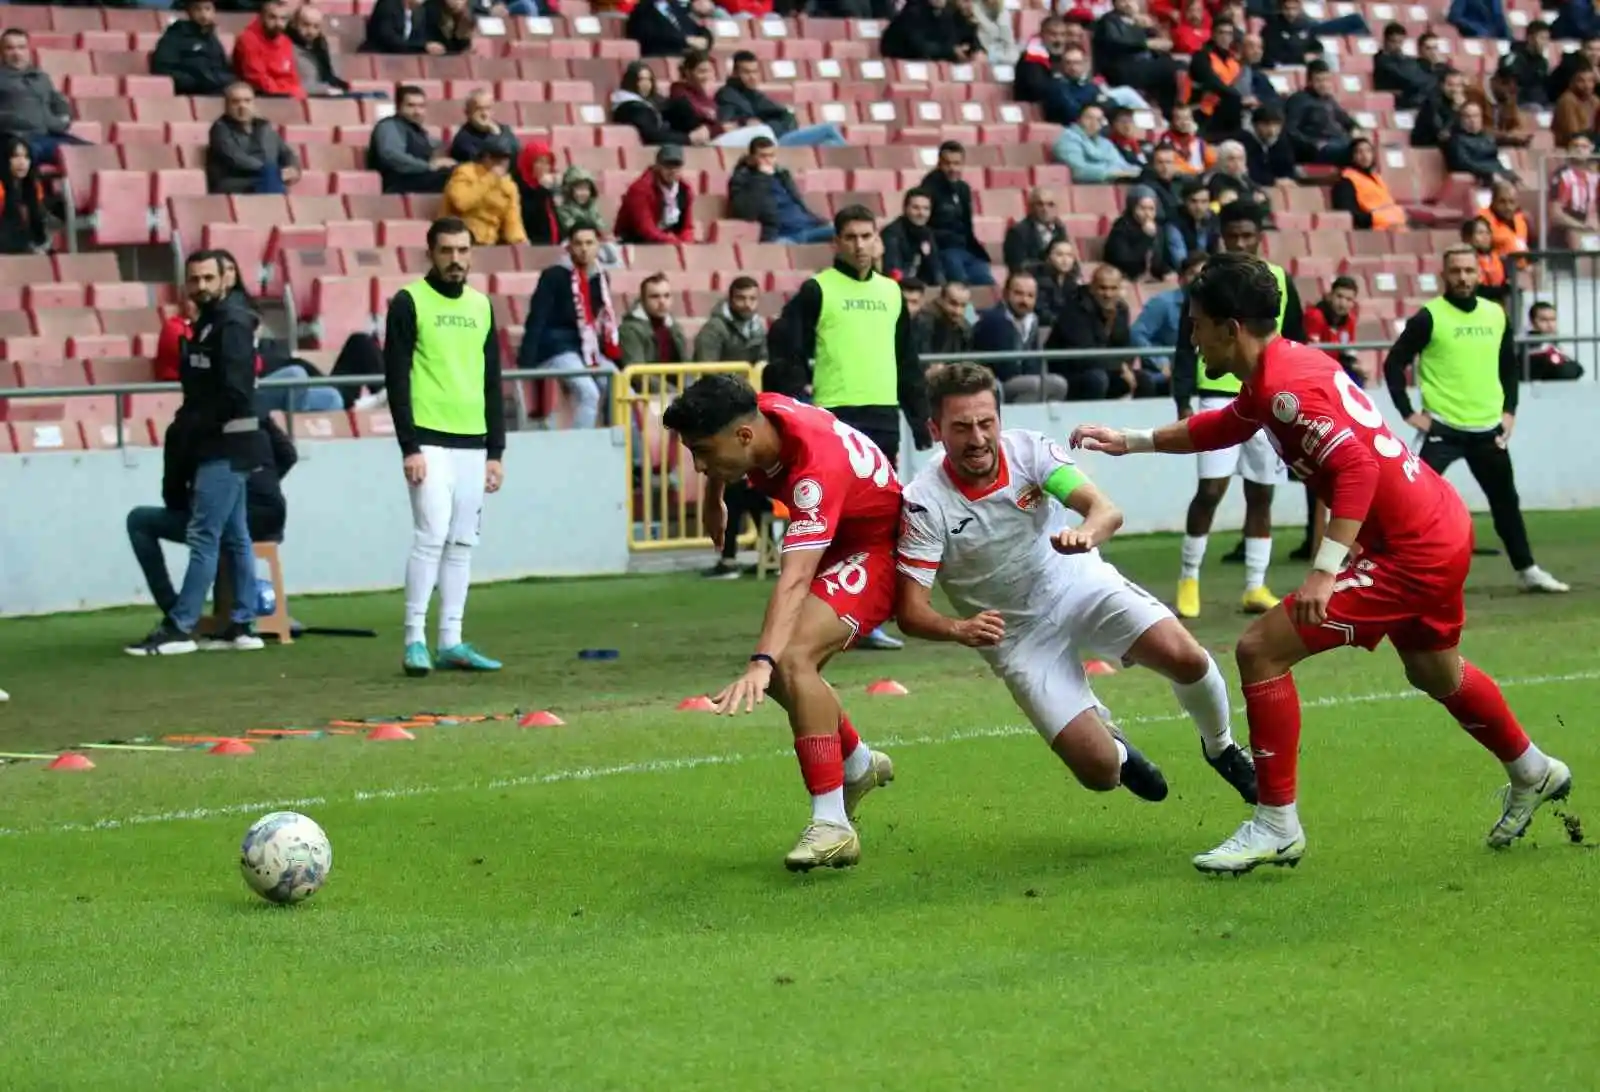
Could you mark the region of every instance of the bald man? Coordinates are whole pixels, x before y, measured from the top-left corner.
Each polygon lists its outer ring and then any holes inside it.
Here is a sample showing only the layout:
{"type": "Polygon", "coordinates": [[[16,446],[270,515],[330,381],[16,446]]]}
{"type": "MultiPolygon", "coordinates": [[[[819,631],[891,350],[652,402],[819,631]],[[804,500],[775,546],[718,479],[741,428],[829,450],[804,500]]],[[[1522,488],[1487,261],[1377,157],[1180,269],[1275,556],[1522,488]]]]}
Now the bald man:
{"type": "Polygon", "coordinates": [[[1012,274],[1026,271],[1032,266],[1044,260],[1053,244],[1068,237],[1059,217],[1059,202],[1056,192],[1046,187],[1035,187],[1028,193],[1028,215],[1018,221],[1006,234],[1003,245],[1004,262],[1012,274]]]}

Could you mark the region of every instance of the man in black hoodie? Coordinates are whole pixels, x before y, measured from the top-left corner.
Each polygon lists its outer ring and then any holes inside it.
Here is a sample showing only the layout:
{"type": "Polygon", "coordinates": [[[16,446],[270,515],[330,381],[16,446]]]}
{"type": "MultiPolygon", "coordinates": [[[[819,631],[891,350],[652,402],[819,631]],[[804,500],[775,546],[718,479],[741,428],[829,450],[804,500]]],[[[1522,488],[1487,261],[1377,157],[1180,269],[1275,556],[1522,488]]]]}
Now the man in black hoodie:
{"type": "Polygon", "coordinates": [[[1418,41],[1418,57],[1408,56],[1402,49],[1409,35],[1405,25],[1390,23],[1385,27],[1381,49],[1374,59],[1374,90],[1394,93],[1397,109],[1416,110],[1434,89],[1443,75],[1443,65],[1436,67],[1429,62],[1427,46],[1432,46],[1436,51],[1436,36],[1424,33],[1418,41]]]}
{"type": "Polygon", "coordinates": [[[760,61],[753,52],[742,50],[734,53],[728,79],[715,95],[718,119],[736,127],[762,122],[772,129],[780,146],[844,146],[847,142],[837,126],[827,123],[809,126],[799,126],[793,112],[764,94],[759,88],[761,77],[760,61]]]}
{"type": "Polygon", "coordinates": [[[904,195],[902,215],[886,226],[882,233],[883,250],[882,269],[885,275],[903,282],[913,278],[929,286],[942,285],[946,280],[933,232],[929,226],[933,205],[932,194],[920,187],[913,187],[904,195]]]}
{"type": "Polygon", "coordinates": [[[925,176],[920,185],[932,198],[933,206],[930,223],[946,279],[959,281],[971,285],[994,285],[987,249],[976,238],[973,227],[973,200],[971,188],[962,178],[965,155],[964,146],[955,141],[947,141],[939,146],[937,166],[925,176]]]}
{"type": "Polygon", "coordinates": [[[187,293],[198,308],[193,337],[181,343],[180,378],[184,397],[175,421],[192,446],[195,467],[186,539],[189,547],[188,568],[175,604],[149,636],[125,649],[132,656],[183,654],[199,648],[194,635],[208,591],[216,580],[221,550],[227,551],[233,584],[233,602],[230,623],[221,633],[204,640],[207,647],[247,650],[263,647],[253,630],[255,591],[254,557],[247,522],[247,479],[271,457],[254,406],[257,317],[242,298],[225,292],[221,259],[214,251],[199,251],[190,256],[185,266],[187,293]]]}
{"type": "Polygon", "coordinates": [[[626,37],[638,43],[641,57],[680,57],[690,49],[710,49],[711,32],[695,19],[686,6],[675,0],[641,0],[628,15],[625,27],[626,37]]]}
{"type": "Polygon", "coordinates": [[[172,77],[175,92],[179,95],[220,95],[236,79],[227,55],[216,33],[216,8],[214,0],[187,0],[183,7],[187,17],[172,22],[163,33],[149,59],[150,72],[154,75],[172,77]]]}

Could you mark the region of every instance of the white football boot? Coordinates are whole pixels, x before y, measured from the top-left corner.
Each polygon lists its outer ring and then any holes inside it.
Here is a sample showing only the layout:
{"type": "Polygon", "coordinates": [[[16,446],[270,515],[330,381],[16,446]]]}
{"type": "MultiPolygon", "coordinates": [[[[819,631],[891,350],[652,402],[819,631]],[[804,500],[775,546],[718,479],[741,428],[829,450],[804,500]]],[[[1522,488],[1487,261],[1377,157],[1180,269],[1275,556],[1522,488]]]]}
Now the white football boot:
{"type": "Polygon", "coordinates": [[[1504,789],[1504,806],[1502,815],[1487,835],[1487,844],[1492,848],[1505,848],[1524,835],[1537,809],[1546,802],[1564,800],[1571,791],[1572,776],[1569,767],[1558,759],[1550,758],[1545,776],[1536,784],[1529,786],[1507,785],[1504,789]]]}
{"type": "Polygon", "coordinates": [[[1231,837],[1210,851],[1193,857],[1193,865],[1202,873],[1242,875],[1264,864],[1293,867],[1297,866],[1307,848],[1303,830],[1297,828],[1292,834],[1286,835],[1271,830],[1253,818],[1244,822],[1231,837]]]}

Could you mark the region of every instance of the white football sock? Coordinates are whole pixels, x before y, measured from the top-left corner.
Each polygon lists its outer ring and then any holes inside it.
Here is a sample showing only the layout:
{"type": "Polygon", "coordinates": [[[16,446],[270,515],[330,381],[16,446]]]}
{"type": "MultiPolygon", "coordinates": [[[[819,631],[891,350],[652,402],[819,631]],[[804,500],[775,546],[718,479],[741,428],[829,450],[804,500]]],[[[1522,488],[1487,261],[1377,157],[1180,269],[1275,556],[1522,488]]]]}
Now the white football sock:
{"type": "Polygon", "coordinates": [[[1292,803],[1284,806],[1257,805],[1254,817],[1256,824],[1276,835],[1292,837],[1301,831],[1296,805],[1292,803]]]}
{"type": "Polygon", "coordinates": [[[823,821],[847,828],[851,826],[845,811],[843,788],[841,787],[812,797],[812,817],[814,821],[823,821]]]}
{"type": "Polygon", "coordinates": [[[872,752],[863,740],[850,755],[844,757],[844,771],[847,782],[853,782],[861,780],[870,772],[872,752]]]}
{"type": "Polygon", "coordinates": [[[1532,742],[1520,756],[1504,765],[1513,783],[1523,787],[1532,787],[1542,780],[1548,771],[1550,759],[1532,742]]]}
{"type": "Polygon", "coordinates": [[[1266,573],[1270,563],[1272,548],[1272,541],[1270,537],[1260,538],[1248,537],[1244,539],[1245,567],[1246,573],[1245,588],[1247,592],[1264,586],[1266,573]]]}
{"type": "Polygon", "coordinates": [[[1230,703],[1227,685],[1214,660],[1207,654],[1209,666],[1206,675],[1194,683],[1184,684],[1172,682],[1172,690],[1179,703],[1191,719],[1202,741],[1206,756],[1213,759],[1217,757],[1233,744],[1230,723],[1230,703]]]}
{"type": "Polygon", "coordinates": [[[442,565],[439,571],[440,616],[439,621],[439,648],[450,648],[461,643],[463,619],[470,581],[471,547],[450,542],[444,547],[442,565]]]}
{"type": "Polygon", "coordinates": [[[1181,579],[1198,579],[1207,547],[1208,535],[1195,536],[1185,535],[1182,541],[1181,554],[1181,579]]]}
{"type": "Polygon", "coordinates": [[[1128,751],[1126,746],[1123,741],[1114,737],[1114,742],[1117,752],[1119,769],[1128,761],[1128,751]]]}
{"type": "Polygon", "coordinates": [[[405,641],[407,645],[424,642],[428,608],[440,573],[441,545],[421,542],[414,539],[407,563],[405,585],[405,641]]]}

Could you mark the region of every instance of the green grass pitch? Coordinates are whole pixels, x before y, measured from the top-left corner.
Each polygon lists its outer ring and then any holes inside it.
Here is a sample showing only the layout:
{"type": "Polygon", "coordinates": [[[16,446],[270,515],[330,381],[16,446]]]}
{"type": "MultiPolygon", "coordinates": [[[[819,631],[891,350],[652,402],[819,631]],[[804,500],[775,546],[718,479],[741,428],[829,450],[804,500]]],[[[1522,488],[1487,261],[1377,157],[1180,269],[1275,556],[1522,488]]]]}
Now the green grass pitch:
{"type": "MultiPolygon", "coordinates": [[[[779,710],[730,721],[672,710],[678,698],[719,688],[743,667],[768,585],[681,576],[480,587],[469,604],[468,636],[509,665],[498,677],[401,678],[396,595],[296,601],[303,621],[383,629],[380,641],[320,638],[258,653],[135,661],[118,650],[152,621],[131,611],[0,623],[0,750],[37,750],[101,739],[317,724],[342,716],[553,708],[567,727],[443,726],[396,744],[349,738],[265,743],[250,757],[99,752],[89,773],[47,773],[40,762],[0,767],[0,1086],[17,1090],[586,1090],[1427,1089],[1594,1089],[1600,1064],[1594,906],[1600,861],[1543,815],[1523,843],[1499,855],[1483,847],[1504,775],[1431,701],[1409,697],[1393,654],[1332,653],[1297,672],[1307,705],[1301,773],[1309,852],[1301,868],[1220,881],[1195,874],[1188,857],[1227,836],[1245,812],[1212,772],[1161,680],[1134,670],[1105,679],[1098,690],[1174,786],[1163,805],[1083,792],[1048,753],[972,653],[943,645],[846,656],[831,673],[864,737],[895,757],[899,779],[863,808],[863,865],[849,872],[790,876],[780,865],[808,813],[779,710]],[[327,828],[336,852],[330,884],[308,904],[284,910],[254,899],[237,875],[237,842],[254,817],[288,801],[327,828]],[[865,698],[864,684],[885,675],[907,684],[909,697],[865,698]],[[616,663],[579,662],[578,648],[619,647],[616,663]]],[[[1600,512],[1538,516],[1531,527],[1542,564],[1577,586],[1567,598],[1519,597],[1503,557],[1477,559],[1466,653],[1499,678],[1533,736],[1575,769],[1578,814],[1600,769],[1596,735],[1600,512]]],[[[1216,563],[1232,536],[1217,535],[1205,577],[1207,613],[1196,628],[1231,677],[1240,569],[1216,563]]],[[[1170,595],[1177,542],[1155,538],[1119,542],[1107,553],[1131,576],[1170,595]]],[[[1300,569],[1281,563],[1274,582],[1286,592],[1300,569]]]]}

